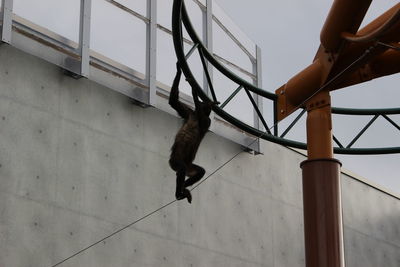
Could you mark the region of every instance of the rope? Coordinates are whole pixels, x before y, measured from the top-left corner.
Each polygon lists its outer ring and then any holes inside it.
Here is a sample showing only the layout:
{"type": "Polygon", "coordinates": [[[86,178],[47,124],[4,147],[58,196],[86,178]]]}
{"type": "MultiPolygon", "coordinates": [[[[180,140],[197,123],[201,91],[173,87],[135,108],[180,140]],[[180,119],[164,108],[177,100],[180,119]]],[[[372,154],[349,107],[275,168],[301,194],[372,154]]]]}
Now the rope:
{"type": "Polygon", "coordinates": [[[105,237],[94,243],[84,248],[72,255],[59,262],[54,265],[50,266],[53,267],[58,266],[63,263],[71,259],[89,249],[93,247],[111,237],[121,232],[139,222],[165,208],[173,203],[177,201],[178,200],[174,200],[153,211],[131,223],[119,229],[105,237]]]}

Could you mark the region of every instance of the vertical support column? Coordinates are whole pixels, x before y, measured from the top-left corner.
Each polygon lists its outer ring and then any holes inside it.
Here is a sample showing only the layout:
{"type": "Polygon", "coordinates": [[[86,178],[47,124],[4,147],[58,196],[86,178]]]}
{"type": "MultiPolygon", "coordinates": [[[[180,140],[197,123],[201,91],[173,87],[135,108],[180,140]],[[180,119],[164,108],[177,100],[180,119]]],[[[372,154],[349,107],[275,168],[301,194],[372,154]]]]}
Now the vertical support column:
{"type": "Polygon", "coordinates": [[[13,4],[13,0],[2,0],[2,26],[1,37],[1,41],[7,43],[11,43],[12,29],[12,18],[13,4]]]}
{"type": "Polygon", "coordinates": [[[156,105],[156,64],[157,42],[157,0],[147,0],[147,16],[149,19],[149,23],[147,26],[147,41],[146,54],[147,52],[146,61],[146,71],[147,83],[149,90],[149,95],[148,104],[153,106],[156,105]]]}
{"type": "Polygon", "coordinates": [[[307,127],[307,141],[308,159],[333,158],[332,128],[331,109],[330,100],[330,96],[328,91],[324,91],[319,93],[310,100],[306,105],[308,113],[306,125],[307,127]]]}
{"type": "MultiPolygon", "coordinates": [[[[206,0],[206,10],[203,14],[203,42],[206,46],[208,50],[212,53],[213,49],[212,27],[213,23],[212,14],[212,0],[206,0]]],[[[206,75],[204,73],[203,78],[203,87],[207,95],[210,96],[211,94],[208,83],[206,75]]],[[[211,80],[213,80],[213,71],[212,66],[207,60],[206,65],[207,63],[207,69],[210,75],[211,80]]]]}
{"type": "Polygon", "coordinates": [[[306,267],[344,267],[343,230],[340,182],[340,162],[334,159],[305,160],[301,165],[303,176],[303,193],[304,215],[305,246],[306,262],[306,267]]]}
{"type": "Polygon", "coordinates": [[[340,162],[333,159],[332,136],[331,109],[329,91],[319,93],[306,103],[308,113],[307,122],[307,138],[308,160],[303,162],[301,166],[303,174],[303,193],[304,215],[305,243],[306,261],[306,267],[344,267],[343,230],[340,182],[340,162]]]}
{"type": "Polygon", "coordinates": [[[79,50],[81,59],[81,63],[80,76],[88,77],[90,73],[90,50],[89,52],[90,46],[90,34],[91,12],[91,0],[81,0],[80,13],[80,22],[79,45],[79,50]]]}
{"type": "MultiPolygon", "coordinates": [[[[254,80],[254,84],[259,88],[263,87],[262,86],[262,66],[261,51],[260,47],[256,45],[256,60],[253,64],[253,73],[256,77],[256,80],[254,80]]],[[[253,97],[261,113],[263,113],[263,99],[257,94],[253,93],[253,97]]],[[[256,111],[254,110],[253,114],[254,118],[254,127],[257,129],[262,130],[262,123],[260,123],[260,120],[256,111]]],[[[260,144],[260,140],[257,141],[258,151],[260,153],[262,153],[260,144]]],[[[266,130],[268,129],[263,129],[266,130]]]]}

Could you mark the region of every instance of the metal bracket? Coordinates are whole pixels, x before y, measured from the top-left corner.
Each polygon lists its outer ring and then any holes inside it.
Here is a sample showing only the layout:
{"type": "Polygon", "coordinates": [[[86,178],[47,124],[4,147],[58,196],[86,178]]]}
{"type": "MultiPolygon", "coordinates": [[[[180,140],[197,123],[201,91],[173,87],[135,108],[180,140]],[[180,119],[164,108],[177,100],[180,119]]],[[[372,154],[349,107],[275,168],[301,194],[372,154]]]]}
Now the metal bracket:
{"type": "Polygon", "coordinates": [[[7,43],[11,44],[12,30],[12,21],[13,21],[12,17],[13,5],[13,0],[2,0],[2,9],[1,7],[2,15],[2,26],[1,37],[1,41],[7,43]]]}
{"type": "Polygon", "coordinates": [[[330,94],[323,93],[319,93],[307,102],[306,107],[308,112],[313,110],[318,109],[331,105],[331,101],[329,95],[330,94]]]}

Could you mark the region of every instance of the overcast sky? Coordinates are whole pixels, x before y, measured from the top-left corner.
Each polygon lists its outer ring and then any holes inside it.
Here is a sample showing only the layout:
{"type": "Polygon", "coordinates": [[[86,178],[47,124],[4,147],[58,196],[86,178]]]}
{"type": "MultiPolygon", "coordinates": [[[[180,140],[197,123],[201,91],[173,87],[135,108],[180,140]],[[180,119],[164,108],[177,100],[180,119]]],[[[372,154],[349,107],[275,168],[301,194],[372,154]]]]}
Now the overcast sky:
{"type": "MultiPolygon", "coordinates": [[[[320,31],[333,1],[323,0],[285,0],[275,1],[253,0],[215,0],[223,9],[255,43],[261,47],[263,55],[263,88],[269,91],[274,91],[294,75],[310,64],[320,43],[319,38],[320,31]]],[[[350,87],[332,94],[333,106],[367,108],[396,107],[400,106],[400,74],[379,79],[360,85],[350,87]]],[[[396,193],[400,193],[400,155],[371,156],[335,156],[343,162],[343,167],[396,193]]],[[[357,144],[365,146],[400,146],[400,132],[395,130],[383,120],[379,120],[357,144]]],[[[345,122],[341,117],[334,119],[334,133],[348,142],[356,135],[357,129],[361,129],[371,118],[365,117],[345,122]]],[[[368,23],[398,2],[397,0],[379,0],[372,3],[363,25],[368,23]]],[[[304,139],[305,129],[300,126],[290,137],[304,139]]],[[[400,124],[400,116],[393,116],[392,119],[400,124]]]]}

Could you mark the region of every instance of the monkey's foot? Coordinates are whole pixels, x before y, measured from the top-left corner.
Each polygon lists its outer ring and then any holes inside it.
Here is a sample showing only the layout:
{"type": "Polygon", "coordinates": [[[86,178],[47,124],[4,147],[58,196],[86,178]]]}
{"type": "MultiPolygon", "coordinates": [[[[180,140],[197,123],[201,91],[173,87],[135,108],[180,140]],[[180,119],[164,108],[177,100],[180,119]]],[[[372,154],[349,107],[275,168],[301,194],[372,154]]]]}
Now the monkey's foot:
{"type": "Polygon", "coordinates": [[[189,190],[187,189],[185,189],[181,192],[177,192],[176,194],[176,198],[177,200],[181,200],[187,198],[188,202],[191,203],[192,201],[192,196],[189,190]]]}

